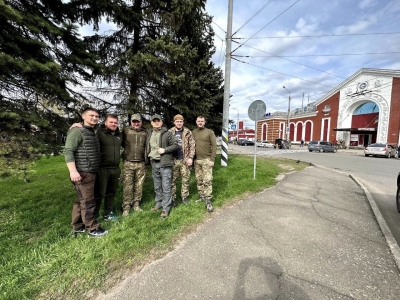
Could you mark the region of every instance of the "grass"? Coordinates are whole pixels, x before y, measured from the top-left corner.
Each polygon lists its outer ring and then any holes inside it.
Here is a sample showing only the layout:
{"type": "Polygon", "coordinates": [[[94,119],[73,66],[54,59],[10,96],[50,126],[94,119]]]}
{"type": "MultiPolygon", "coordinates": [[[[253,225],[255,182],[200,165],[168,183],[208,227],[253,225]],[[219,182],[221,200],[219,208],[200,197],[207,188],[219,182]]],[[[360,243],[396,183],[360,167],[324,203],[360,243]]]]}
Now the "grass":
{"type": "MultiPolygon", "coordinates": [[[[196,182],[192,173],[190,185],[190,206],[179,205],[166,220],[160,220],[159,216],[160,212],[151,212],[150,208],[154,205],[154,194],[150,169],[147,170],[142,203],[143,212],[134,213],[124,218],[120,217],[118,222],[102,222],[102,226],[111,232],[103,238],[87,238],[86,233],[73,238],[70,225],[71,211],[75,195],[63,157],[42,158],[31,170],[30,183],[14,178],[8,178],[0,181],[2,196],[0,200],[0,240],[2,251],[0,269],[0,299],[61,299],[90,298],[96,290],[105,290],[120,279],[126,272],[140,269],[143,265],[161,257],[171,250],[179,239],[191,232],[203,221],[209,217],[203,203],[193,203],[198,196],[196,192],[196,182]]],[[[219,156],[214,167],[213,194],[213,203],[216,210],[222,209],[224,205],[234,202],[248,192],[257,192],[276,183],[275,178],[278,174],[283,172],[282,165],[290,167],[294,170],[302,170],[306,165],[302,163],[298,164],[290,160],[258,157],[256,179],[253,179],[253,156],[229,155],[229,167],[221,167],[219,156]]],[[[119,186],[115,206],[119,216],[122,200],[122,186],[119,186]]],[[[181,195],[178,187],[177,195],[181,195]]]]}

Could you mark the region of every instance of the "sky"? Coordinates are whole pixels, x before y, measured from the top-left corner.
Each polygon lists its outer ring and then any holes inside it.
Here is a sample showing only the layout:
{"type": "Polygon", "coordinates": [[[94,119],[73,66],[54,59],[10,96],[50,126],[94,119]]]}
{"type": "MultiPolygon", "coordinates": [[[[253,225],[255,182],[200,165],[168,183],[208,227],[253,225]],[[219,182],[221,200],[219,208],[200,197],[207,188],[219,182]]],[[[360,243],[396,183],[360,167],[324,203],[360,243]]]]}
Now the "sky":
{"type": "MultiPolygon", "coordinates": [[[[247,127],[254,128],[254,123],[248,116],[248,108],[253,101],[262,100],[266,105],[266,112],[287,111],[289,93],[291,98],[290,109],[299,108],[317,100],[362,68],[371,68],[400,70],[400,0],[332,0],[328,1],[310,0],[233,0],[233,8],[232,32],[233,34],[230,88],[231,97],[230,102],[229,118],[236,122],[239,112],[239,120],[244,120],[247,127]]],[[[225,72],[226,33],[229,0],[207,0],[206,12],[213,17],[213,24],[215,35],[214,41],[216,52],[211,60],[225,72]]]]}

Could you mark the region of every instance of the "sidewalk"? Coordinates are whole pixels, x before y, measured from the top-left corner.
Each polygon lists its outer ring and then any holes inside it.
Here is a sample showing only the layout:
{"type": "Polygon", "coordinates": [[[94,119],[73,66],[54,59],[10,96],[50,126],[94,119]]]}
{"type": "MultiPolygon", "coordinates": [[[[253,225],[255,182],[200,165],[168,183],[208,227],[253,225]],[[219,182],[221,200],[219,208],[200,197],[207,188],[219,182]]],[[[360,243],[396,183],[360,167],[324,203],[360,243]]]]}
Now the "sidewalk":
{"type": "Polygon", "coordinates": [[[196,233],[190,235],[174,250],[165,257],[147,266],[139,273],[133,274],[98,299],[264,299],[375,299],[400,299],[400,273],[389,247],[375,218],[363,189],[347,175],[317,167],[310,167],[303,171],[287,175],[279,184],[254,195],[223,211],[217,210],[213,218],[200,227],[196,233]]]}

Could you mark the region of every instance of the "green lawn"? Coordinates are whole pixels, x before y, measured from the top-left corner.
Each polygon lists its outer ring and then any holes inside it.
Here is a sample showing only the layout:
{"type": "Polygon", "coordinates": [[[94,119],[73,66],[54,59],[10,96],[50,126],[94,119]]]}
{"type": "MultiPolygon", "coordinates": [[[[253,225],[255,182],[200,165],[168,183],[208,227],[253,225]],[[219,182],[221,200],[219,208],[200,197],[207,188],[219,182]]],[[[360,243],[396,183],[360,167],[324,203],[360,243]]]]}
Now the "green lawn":
{"type": "MultiPolygon", "coordinates": [[[[136,212],[125,218],[120,217],[118,222],[102,222],[102,227],[109,230],[109,234],[101,238],[88,238],[86,234],[82,234],[75,238],[71,235],[70,219],[72,206],[75,196],[63,156],[42,159],[32,168],[29,183],[13,178],[0,180],[0,189],[2,193],[0,201],[0,242],[2,251],[0,269],[0,299],[75,299],[90,298],[86,292],[98,289],[106,289],[119,280],[123,274],[131,270],[136,270],[145,264],[164,255],[173,248],[177,240],[195,229],[197,225],[210,215],[206,211],[203,203],[193,203],[198,196],[196,192],[196,182],[192,173],[190,188],[191,204],[187,206],[181,205],[174,209],[169,217],[164,220],[159,219],[160,212],[151,212],[150,208],[154,205],[154,195],[151,177],[151,169],[147,171],[142,204],[143,212],[136,212]]],[[[258,157],[256,179],[253,179],[253,156],[229,155],[229,167],[221,167],[219,156],[214,167],[213,193],[215,210],[222,209],[223,205],[235,201],[246,192],[257,192],[276,183],[275,178],[279,173],[287,171],[282,169],[282,165],[290,166],[295,170],[302,170],[307,165],[289,160],[258,157]]],[[[120,186],[116,200],[116,213],[121,216],[122,186],[120,186]]]]}

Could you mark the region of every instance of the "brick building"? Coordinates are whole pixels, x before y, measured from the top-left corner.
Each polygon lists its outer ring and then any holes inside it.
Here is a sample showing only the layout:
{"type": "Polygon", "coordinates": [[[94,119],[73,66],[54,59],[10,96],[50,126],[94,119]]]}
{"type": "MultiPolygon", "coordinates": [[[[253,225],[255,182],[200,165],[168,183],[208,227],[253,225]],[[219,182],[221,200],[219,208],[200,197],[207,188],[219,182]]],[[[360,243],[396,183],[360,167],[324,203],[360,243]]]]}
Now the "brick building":
{"type": "MultiPolygon", "coordinates": [[[[375,142],[394,144],[400,144],[400,71],[380,69],[361,69],[315,102],[308,104],[307,107],[291,109],[289,119],[289,137],[292,143],[300,143],[302,138],[306,143],[312,140],[326,140],[332,142],[336,140],[341,142],[348,147],[362,147],[375,142]]],[[[288,116],[288,112],[274,112],[257,122],[257,140],[266,140],[273,141],[277,138],[286,138],[285,132],[288,116]]]]}

